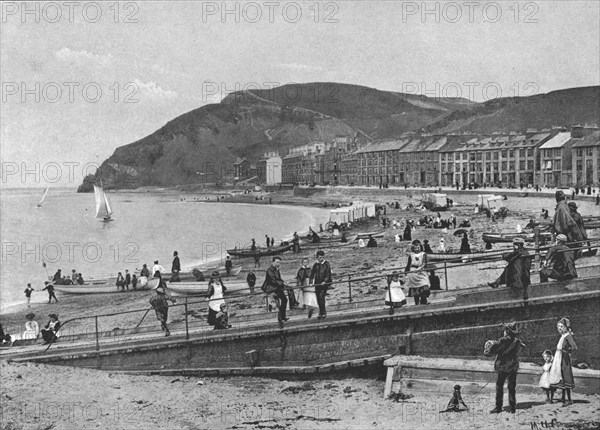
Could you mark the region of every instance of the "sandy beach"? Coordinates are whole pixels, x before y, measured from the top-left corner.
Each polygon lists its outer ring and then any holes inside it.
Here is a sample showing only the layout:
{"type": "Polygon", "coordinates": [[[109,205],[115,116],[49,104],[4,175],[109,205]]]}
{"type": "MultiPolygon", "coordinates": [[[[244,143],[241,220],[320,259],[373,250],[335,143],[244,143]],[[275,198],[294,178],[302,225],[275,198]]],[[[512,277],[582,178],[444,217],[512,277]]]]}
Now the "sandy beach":
{"type": "MultiPolygon", "coordinates": [[[[120,428],[124,429],[165,428],[391,428],[399,426],[418,429],[441,428],[533,428],[531,423],[555,422],[554,428],[599,428],[600,397],[574,395],[575,404],[567,409],[543,403],[543,393],[519,395],[520,408],[516,415],[488,416],[494,399],[483,395],[465,399],[468,405],[476,405],[471,413],[439,414],[452,395],[420,395],[400,403],[382,399],[383,381],[381,375],[346,379],[333,377],[308,381],[280,381],[262,378],[204,378],[135,376],[89,370],[2,362],[2,429],[41,428],[120,428]],[[86,388],[94,383],[93,393],[86,388]]],[[[58,313],[63,321],[73,318],[138,309],[148,309],[152,291],[84,296],[58,295],[59,303],[32,305],[30,309],[16,307],[1,316],[6,331],[20,329],[24,324],[24,313],[34,312],[40,325],[45,324],[48,313],[58,313]]],[[[377,248],[359,248],[355,245],[325,249],[335,277],[348,274],[375,273],[392,268],[404,270],[408,242],[394,243],[394,235],[402,233],[387,226],[377,248]]],[[[513,197],[508,199],[509,217],[494,224],[485,215],[472,213],[477,194],[453,196],[455,205],[450,212],[440,213],[443,219],[455,214],[458,220],[469,218],[476,237],[470,241],[472,250],[484,250],[481,233],[496,228],[501,231],[515,231],[516,225],[524,226],[531,217],[539,221],[542,208],[548,208],[552,217],[555,202],[551,195],[534,199],[513,197]]],[[[447,279],[439,269],[442,288],[457,289],[484,284],[495,279],[505,265],[501,261],[447,269],[447,279]]],[[[274,203],[316,206],[346,204],[353,200],[367,201],[368,190],[361,190],[353,195],[346,192],[330,192],[308,198],[292,196],[288,191],[270,194],[274,203]]],[[[237,315],[264,312],[264,298],[259,294],[229,301],[232,323],[237,315]]],[[[384,298],[384,279],[353,282],[353,301],[384,298]]],[[[433,248],[443,236],[448,249],[458,251],[461,238],[438,230],[418,227],[412,239],[428,239],[433,248]]],[[[101,330],[133,327],[140,323],[142,312],[101,317],[101,330]]],[[[314,262],[314,251],[303,250],[300,254],[283,254],[282,277],[292,280],[303,256],[314,262]]],[[[400,191],[395,198],[375,196],[369,200],[381,204],[398,201],[403,206],[420,202],[420,191],[400,191]]],[[[414,219],[435,213],[393,209],[387,205],[385,216],[390,219],[414,219]]],[[[342,303],[348,301],[348,287],[341,284],[330,292],[327,303],[342,303]]],[[[206,304],[191,306],[188,317],[199,324],[205,324],[206,304]]],[[[93,319],[84,319],[68,324],[73,332],[93,330],[93,319]]],[[[358,225],[352,233],[383,230],[375,219],[358,225]]],[[[597,215],[597,208],[592,201],[579,202],[582,215],[597,215]]],[[[185,319],[184,307],[174,307],[169,315],[170,324],[185,319]]],[[[143,321],[144,325],[156,325],[158,337],[162,334],[151,311],[143,321]]],[[[578,265],[589,266],[598,263],[598,257],[578,260],[578,265]]],[[[268,266],[267,257],[260,262],[263,270],[268,266]]],[[[257,272],[258,287],[265,275],[257,272]]],[[[589,231],[591,237],[598,236],[597,231],[589,231]]]]}

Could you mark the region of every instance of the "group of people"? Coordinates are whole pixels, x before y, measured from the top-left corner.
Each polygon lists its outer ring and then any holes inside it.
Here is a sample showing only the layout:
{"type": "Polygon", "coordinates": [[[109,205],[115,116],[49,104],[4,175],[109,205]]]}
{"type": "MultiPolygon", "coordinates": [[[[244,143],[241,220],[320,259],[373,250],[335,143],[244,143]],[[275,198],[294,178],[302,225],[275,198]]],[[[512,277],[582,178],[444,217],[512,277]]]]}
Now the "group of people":
{"type": "MultiPolygon", "coordinates": [[[[60,336],[61,323],[56,313],[49,314],[49,320],[44,327],[40,330],[39,325],[35,320],[35,313],[29,313],[25,316],[26,320],[25,325],[25,330],[20,337],[21,340],[34,340],[38,339],[41,333],[45,345],[57,341],[60,336]]],[[[2,342],[2,346],[12,346],[13,342],[19,337],[6,333],[0,324],[0,341],[2,342]]]]}
{"type": "MultiPolygon", "coordinates": [[[[578,348],[574,340],[570,319],[563,316],[557,323],[557,327],[560,337],[554,353],[550,350],[545,350],[542,355],[544,360],[543,371],[538,385],[546,392],[546,403],[552,404],[557,388],[562,390],[561,400],[564,407],[572,405],[571,391],[575,387],[570,354],[578,348]]],[[[495,414],[503,412],[504,384],[508,381],[508,392],[509,412],[515,413],[517,404],[516,395],[516,385],[519,366],[519,353],[526,345],[519,337],[520,331],[516,323],[503,324],[503,335],[500,339],[486,341],[484,347],[484,354],[488,356],[495,355],[494,369],[497,374],[496,386],[495,407],[491,412],[495,414]]]]}
{"type": "Polygon", "coordinates": [[[62,275],[61,269],[58,269],[56,273],[53,275],[52,282],[55,285],[82,285],[86,282],[83,278],[82,273],[77,273],[75,269],[72,270],[71,276],[62,275]]]}

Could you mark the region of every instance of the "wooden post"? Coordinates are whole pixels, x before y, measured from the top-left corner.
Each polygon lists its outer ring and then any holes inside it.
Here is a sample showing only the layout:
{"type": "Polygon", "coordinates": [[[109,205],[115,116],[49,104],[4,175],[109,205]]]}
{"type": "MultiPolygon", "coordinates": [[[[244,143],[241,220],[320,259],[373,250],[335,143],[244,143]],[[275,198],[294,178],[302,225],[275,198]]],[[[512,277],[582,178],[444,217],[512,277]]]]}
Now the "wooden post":
{"type": "Polygon", "coordinates": [[[348,275],[348,284],[349,298],[349,302],[352,302],[352,294],[351,279],[351,275],[348,275]]]}
{"type": "Polygon", "coordinates": [[[444,261],[445,280],[445,289],[448,290],[448,282],[447,267],[447,263],[448,262],[444,261]]]}
{"type": "Polygon", "coordinates": [[[96,368],[100,370],[100,361],[99,352],[100,348],[99,341],[99,332],[98,321],[98,317],[96,314],[95,319],[95,327],[96,347],[96,368]]]}
{"type": "Polygon", "coordinates": [[[536,270],[538,274],[541,268],[540,264],[540,251],[539,247],[540,237],[540,230],[539,226],[538,226],[534,228],[535,242],[535,270],[536,270]]]}
{"type": "Polygon", "coordinates": [[[184,307],[185,313],[185,320],[186,336],[186,340],[189,340],[189,335],[188,316],[188,298],[186,295],[185,299],[185,303],[184,307]]]}

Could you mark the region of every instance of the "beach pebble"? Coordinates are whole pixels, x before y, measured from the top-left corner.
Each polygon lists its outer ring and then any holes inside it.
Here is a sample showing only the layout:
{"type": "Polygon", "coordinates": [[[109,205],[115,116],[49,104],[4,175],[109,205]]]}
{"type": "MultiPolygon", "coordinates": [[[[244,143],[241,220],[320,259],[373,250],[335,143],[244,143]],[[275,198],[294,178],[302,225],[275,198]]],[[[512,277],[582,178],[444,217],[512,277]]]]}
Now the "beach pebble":
{"type": "Polygon", "coordinates": [[[203,381],[199,381],[198,380],[197,385],[204,385],[204,382],[203,381]]]}

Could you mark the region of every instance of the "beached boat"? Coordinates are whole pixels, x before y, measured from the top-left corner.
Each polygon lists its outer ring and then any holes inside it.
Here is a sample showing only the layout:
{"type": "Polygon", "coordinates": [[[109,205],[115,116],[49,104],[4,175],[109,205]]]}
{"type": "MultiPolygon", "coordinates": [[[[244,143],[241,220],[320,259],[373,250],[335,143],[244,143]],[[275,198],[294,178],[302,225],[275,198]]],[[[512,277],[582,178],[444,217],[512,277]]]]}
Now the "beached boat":
{"type": "Polygon", "coordinates": [[[112,220],[111,216],[113,212],[108,198],[102,187],[94,185],[94,190],[96,206],[96,218],[101,219],[105,222],[113,221],[112,220]]]}
{"type": "Polygon", "coordinates": [[[138,287],[134,290],[130,288],[129,290],[122,291],[116,287],[114,283],[109,283],[86,285],[55,285],[54,289],[62,294],[77,295],[96,294],[117,293],[126,292],[145,291],[153,289],[158,285],[158,278],[154,278],[149,280],[146,286],[142,287],[138,287]]]}
{"type": "Polygon", "coordinates": [[[370,232],[366,233],[361,233],[357,234],[357,240],[360,239],[368,239],[370,235],[371,236],[374,238],[381,238],[383,237],[385,233],[383,232],[370,232]]]}
{"type": "Polygon", "coordinates": [[[268,256],[280,254],[289,250],[292,248],[293,244],[292,243],[269,248],[258,248],[254,251],[248,248],[236,248],[227,250],[228,254],[239,257],[248,257],[250,258],[256,256],[262,257],[263,256],[268,256]]]}
{"type": "Polygon", "coordinates": [[[329,237],[323,238],[321,236],[319,242],[313,242],[308,238],[305,242],[304,240],[299,243],[305,246],[314,246],[323,245],[338,244],[342,245],[353,242],[357,239],[358,235],[357,234],[353,235],[346,235],[346,242],[341,242],[341,236],[329,237]]]}
{"type": "MultiPolygon", "coordinates": [[[[482,234],[482,238],[484,242],[493,244],[494,243],[508,243],[512,242],[516,238],[521,238],[525,240],[525,242],[535,242],[535,233],[491,233],[487,232],[482,234]]],[[[552,240],[552,235],[548,232],[541,232],[540,235],[540,241],[542,244],[552,240]]]]}
{"type": "MultiPolygon", "coordinates": [[[[234,277],[240,274],[244,266],[241,265],[232,266],[230,274],[231,275],[227,275],[225,266],[222,266],[210,268],[204,268],[198,267],[197,269],[201,271],[204,276],[208,278],[213,271],[218,271],[221,277],[224,278],[234,277]]],[[[191,271],[179,272],[179,279],[182,281],[196,281],[196,277],[194,274],[195,269],[191,271]]],[[[116,276],[112,276],[108,278],[103,280],[99,280],[96,282],[110,283],[115,284],[116,280],[116,276]]],[[[165,280],[169,281],[172,276],[172,272],[166,272],[161,274],[165,280]]]]}
{"type": "Polygon", "coordinates": [[[495,259],[500,259],[503,255],[497,251],[481,251],[483,252],[461,253],[431,253],[427,254],[427,258],[428,262],[455,262],[478,261],[488,260],[495,259]]]}
{"type": "MultiPolygon", "coordinates": [[[[205,296],[208,288],[208,281],[204,282],[188,282],[168,283],[168,288],[174,294],[182,296],[205,296]]],[[[251,292],[246,281],[238,280],[229,282],[223,280],[223,283],[226,288],[225,295],[236,294],[247,294],[251,292]]],[[[255,286],[255,291],[259,291],[259,287],[255,286]]]]}

